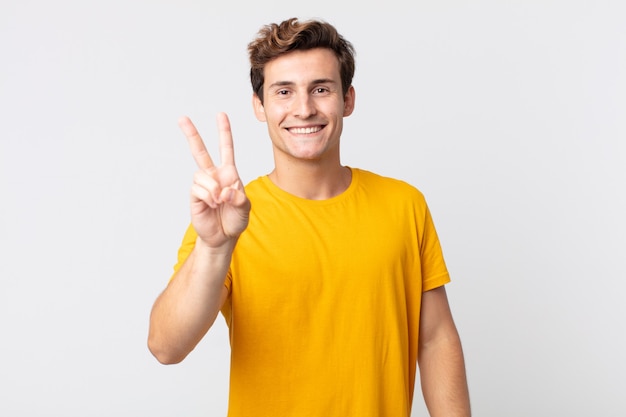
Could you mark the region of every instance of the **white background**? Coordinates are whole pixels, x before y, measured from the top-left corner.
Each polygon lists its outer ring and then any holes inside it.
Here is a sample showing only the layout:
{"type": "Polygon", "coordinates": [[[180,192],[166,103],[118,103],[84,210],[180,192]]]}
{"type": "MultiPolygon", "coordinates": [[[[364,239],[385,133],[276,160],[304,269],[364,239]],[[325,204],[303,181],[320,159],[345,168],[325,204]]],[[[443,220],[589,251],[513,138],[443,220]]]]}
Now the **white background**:
{"type": "MultiPolygon", "coordinates": [[[[239,172],[246,182],[271,170],[272,158],[264,125],[253,119],[246,47],[261,25],[294,16],[325,18],[353,42],[357,50],[356,111],[345,122],[342,163],[406,180],[422,190],[430,204],[453,280],[447,289],[465,349],[473,408],[475,416],[626,416],[624,307],[626,230],[626,9],[622,1],[494,0],[418,2],[392,0],[370,6],[360,1],[262,2],[213,5],[208,1],[2,1],[0,5],[0,416],[225,416],[227,400],[228,344],[223,319],[181,365],[160,366],[145,347],[151,304],[167,282],[188,220],[188,192],[194,165],[176,119],[186,113],[197,123],[212,152],[217,152],[215,113],[226,110],[232,119],[239,172]]],[[[418,386],[413,416],[426,416],[418,386]]]]}

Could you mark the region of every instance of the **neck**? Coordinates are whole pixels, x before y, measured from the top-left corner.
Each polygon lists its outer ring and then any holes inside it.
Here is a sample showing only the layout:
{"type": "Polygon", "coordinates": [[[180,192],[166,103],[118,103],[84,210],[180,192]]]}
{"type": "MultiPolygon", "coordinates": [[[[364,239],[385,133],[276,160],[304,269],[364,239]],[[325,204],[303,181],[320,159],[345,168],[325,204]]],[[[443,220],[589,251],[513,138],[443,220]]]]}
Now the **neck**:
{"type": "Polygon", "coordinates": [[[277,165],[269,175],[270,180],[277,186],[287,192],[298,197],[313,200],[325,200],[336,196],[344,192],[350,185],[352,178],[351,170],[337,162],[331,165],[323,163],[319,161],[298,161],[298,163],[292,164],[283,164],[277,165]]]}

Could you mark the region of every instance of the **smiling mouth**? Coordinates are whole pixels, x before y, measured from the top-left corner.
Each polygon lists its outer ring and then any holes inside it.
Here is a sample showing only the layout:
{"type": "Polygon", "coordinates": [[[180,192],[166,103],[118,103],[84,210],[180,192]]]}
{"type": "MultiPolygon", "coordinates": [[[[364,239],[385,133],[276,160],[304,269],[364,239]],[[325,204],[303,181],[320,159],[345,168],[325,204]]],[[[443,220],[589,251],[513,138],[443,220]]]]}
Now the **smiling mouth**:
{"type": "Polygon", "coordinates": [[[289,133],[300,134],[309,134],[316,133],[322,130],[323,126],[315,126],[311,127],[296,127],[288,128],[289,133]]]}

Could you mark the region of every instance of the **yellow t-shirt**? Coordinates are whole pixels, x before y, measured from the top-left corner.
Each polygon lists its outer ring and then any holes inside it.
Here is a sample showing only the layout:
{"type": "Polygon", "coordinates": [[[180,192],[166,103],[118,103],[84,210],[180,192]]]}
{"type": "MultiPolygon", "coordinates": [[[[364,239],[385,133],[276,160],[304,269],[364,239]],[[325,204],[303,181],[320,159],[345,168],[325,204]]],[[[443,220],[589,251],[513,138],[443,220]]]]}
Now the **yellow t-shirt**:
{"type": "MultiPolygon", "coordinates": [[[[230,329],[231,361],[229,417],[330,417],[410,417],[416,373],[421,293],[445,284],[450,280],[435,229],[424,196],[410,184],[352,168],[352,183],[340,196],[323,201],[300,199],[278,188],[265,176],[251,182],[245,189],[252,205],[249,226],[239,238],[225,284],[231,292],[221,311],[230,329]]],[[[193,248],[196,234],[190,225],[180,250],[177,271],[193,248]]]]}

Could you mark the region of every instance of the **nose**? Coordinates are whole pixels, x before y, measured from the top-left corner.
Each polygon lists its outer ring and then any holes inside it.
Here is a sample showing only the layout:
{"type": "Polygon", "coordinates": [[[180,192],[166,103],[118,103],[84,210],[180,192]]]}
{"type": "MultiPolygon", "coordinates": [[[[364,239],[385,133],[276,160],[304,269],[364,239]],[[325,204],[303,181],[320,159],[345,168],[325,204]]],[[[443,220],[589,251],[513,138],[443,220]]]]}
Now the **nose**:
{"type": "Polygon", "coordinates": [[[294,116],[305,119],[315,114],[316,111],[313,99],[310,94],[300,94],[295,97],[292,110],[293,110],[294,116]]]}

